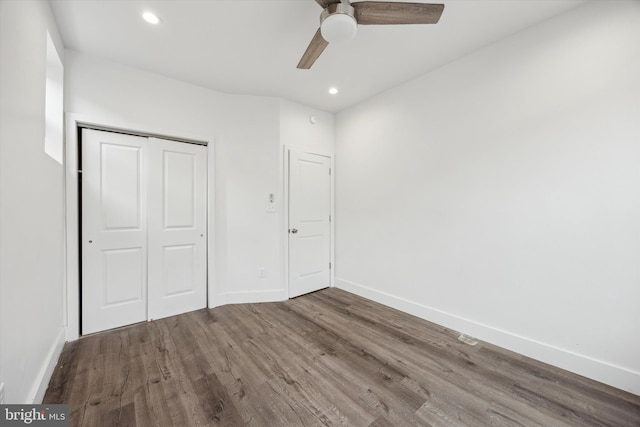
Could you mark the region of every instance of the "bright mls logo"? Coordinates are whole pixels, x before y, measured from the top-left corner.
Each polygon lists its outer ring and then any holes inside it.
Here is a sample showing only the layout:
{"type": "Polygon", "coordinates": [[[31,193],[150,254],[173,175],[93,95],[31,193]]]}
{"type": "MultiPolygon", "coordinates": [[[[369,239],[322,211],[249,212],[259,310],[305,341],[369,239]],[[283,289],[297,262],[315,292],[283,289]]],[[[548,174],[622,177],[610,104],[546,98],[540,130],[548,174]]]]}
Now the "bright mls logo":
{"type": "Polygon", "coordinates": [[[27,425],[47,427],[69,427],[69,405],[58,404],[60,405],[0,405],[0,427],[19,426],[23,426],[27,425]]]}

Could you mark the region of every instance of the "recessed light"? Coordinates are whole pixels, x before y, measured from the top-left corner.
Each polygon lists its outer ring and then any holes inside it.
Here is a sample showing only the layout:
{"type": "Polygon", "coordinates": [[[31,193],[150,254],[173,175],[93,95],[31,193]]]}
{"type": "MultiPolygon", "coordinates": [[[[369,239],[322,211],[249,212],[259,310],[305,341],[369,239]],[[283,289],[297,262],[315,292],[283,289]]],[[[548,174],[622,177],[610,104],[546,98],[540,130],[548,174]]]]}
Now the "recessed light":
{"type": "Polygon", "coordinates": [[[332,95],[334,95],[338,94],[339,91],[338,90],[336,87],[331,87],[328,92],[332,95]]]}
{"type": "Polygon", "coordinates": [[[153,13],[151,12],[144,12],[142,16],[145,21],[151,24],[156,25],[160,23],[161,21],[159,17],[153,13]]]}

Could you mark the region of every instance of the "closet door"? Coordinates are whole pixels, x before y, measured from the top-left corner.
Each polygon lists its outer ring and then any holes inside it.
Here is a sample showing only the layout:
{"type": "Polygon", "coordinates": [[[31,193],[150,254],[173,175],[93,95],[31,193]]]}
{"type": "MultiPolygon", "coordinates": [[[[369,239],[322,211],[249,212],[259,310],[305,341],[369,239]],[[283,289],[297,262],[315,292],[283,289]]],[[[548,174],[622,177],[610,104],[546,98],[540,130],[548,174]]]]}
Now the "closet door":
{"type": "Polygon", "coordinates": [[[147,320],[157,319],[206,307],[206,294],[207,172],[207,147],[155,138],[148,138],[84,129],[82,137],[82,334],[93,333],[147,320]]]}
{"type": "Polygon", "coordinates": [[[147,138],[83,129],[82,134],[82,248],[82,333],[86,334],[147,320],[147,193],[146,180],[147,138]]]}
{"type": "Polygon", "coordinates": [[[149,147],[149,220],[148,224],[149,256],[148,280],[149,284],[149,319],[157,319],[206,307],[206,283],[207,187],[207,172],[206,147],[197,145],[154,138],[150,138],[149,147]]]}

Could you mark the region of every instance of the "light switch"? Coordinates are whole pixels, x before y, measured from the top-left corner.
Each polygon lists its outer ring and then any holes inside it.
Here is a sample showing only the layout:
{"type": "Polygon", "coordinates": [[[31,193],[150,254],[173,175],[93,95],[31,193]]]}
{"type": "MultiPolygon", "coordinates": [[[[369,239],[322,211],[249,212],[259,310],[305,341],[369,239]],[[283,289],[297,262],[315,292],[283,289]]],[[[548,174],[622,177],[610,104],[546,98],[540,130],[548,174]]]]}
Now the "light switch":
{"type": "Polygon", "coordinates": [[[276,212],[276,208],[275,197],[273,193],[270,193],[268,196],[268,201],[266,209],[266,212],[272,213],[276,212]]]}

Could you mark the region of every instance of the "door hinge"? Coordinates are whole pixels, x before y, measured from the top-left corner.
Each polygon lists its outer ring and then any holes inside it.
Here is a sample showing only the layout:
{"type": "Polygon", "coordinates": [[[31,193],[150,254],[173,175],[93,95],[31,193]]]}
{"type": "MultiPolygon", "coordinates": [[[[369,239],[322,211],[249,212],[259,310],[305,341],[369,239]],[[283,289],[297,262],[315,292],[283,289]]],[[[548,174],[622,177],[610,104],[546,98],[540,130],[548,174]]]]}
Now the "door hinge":
{"type": "Polygon", "coordinates": [[[329,216],[329,222],[333,221],[332,220],[332,216],[330,214],[329,216]]]}
{"type": "Polygon", "coordinates": [[[332,263],[330,261],[329,265],[329,269],[333,268],[332,267],[332,263]]]}
{"type": "Polygon", "coordinates": [[[332,175],[332,170],[333,169],[329,168],[329,175],[332,175]]]}

